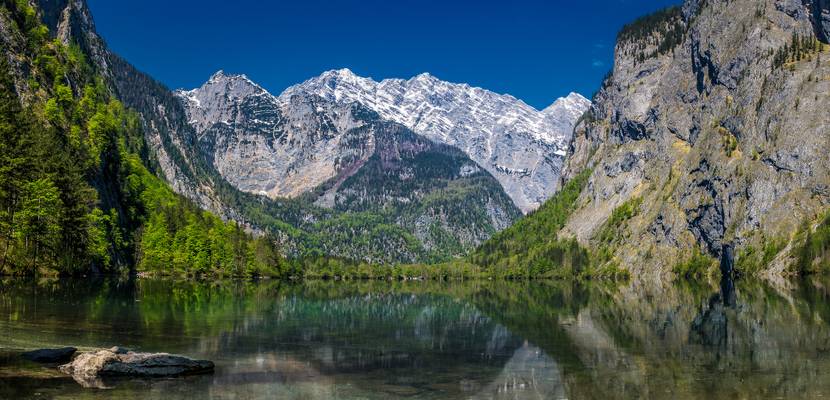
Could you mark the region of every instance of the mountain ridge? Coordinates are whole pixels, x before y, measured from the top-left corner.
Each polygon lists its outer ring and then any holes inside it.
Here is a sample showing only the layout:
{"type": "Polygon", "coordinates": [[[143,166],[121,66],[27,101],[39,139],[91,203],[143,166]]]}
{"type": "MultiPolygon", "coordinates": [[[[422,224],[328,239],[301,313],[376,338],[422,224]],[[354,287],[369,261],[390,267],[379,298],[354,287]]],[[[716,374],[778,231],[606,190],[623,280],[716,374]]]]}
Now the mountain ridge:
{"type": "Polygon", "coordinates": [[[384,118],[400,123],[432,140],[458,147],[497,179],[519,208],[527,214],[558,190],[559,174],[574,125],[591,103],[576,93],[559,99],[541,112],[510,95],[502,95],[469,85],[442,81],[427,72],[408,79],[385,79],[379,82],[356,75],[348,69],[330,70],[286,89],[278,98],[283,101],[298,93],[312,93],[333,102],[344,103],[359,102],[384,118]]]}
{"type": "MultiPolygon", "coordinates": [[[[431,141],[392,121],[387,121],[359,103],[333,103],[315,94],[301,92],[277,98],[245,76],[218,71],[198,89],[176,91],[197,140],[195,153],[236,189],[254,196],[265,196],[278,203],[291,202],[309,214],[292,219],[295,226],[304,226],[309,233],[336,227],[326,221],[341,221],[348,230],[349,218],[357,218],[364,224],[370,220],[384,221],[380,225],[397,226],[403,235],[413,234],[412,245],[400,246],[402,261],[442,260],[462,255],[517,218],[518,211],[493,178],[455,147],[431,141]],[[456,205],[443,200],[456,197],[456,205]],[[463,215],[466,221],[456,218],[463,215]]],[[[380,258],[368,249],[354,250],[347,243],[361,241],[344,239],[344,243],[327,243],[326,247],[339,256],[370,258],[374,261],[389,262],[395,259],[380,258]]],[[[365,225],[368,234],[372,226],[365,225]]]]}

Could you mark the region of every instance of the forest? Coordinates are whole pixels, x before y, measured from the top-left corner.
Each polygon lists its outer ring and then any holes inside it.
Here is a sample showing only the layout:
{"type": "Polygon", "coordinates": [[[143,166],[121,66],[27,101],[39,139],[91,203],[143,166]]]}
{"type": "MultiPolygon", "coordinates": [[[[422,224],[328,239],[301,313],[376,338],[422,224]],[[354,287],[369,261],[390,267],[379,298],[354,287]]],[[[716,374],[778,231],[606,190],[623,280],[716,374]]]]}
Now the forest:
{"type": "Polygon", "coordinates": [[[94,71],[78,46],[65,44],[50,37],[48,29],[39,21],[36,10],[25,1],[5,0],[3,6],[20,37],[17,49],[19,65],[11,65],[5,56],[0,61],[0,250],[0,273],[14,275],[46,274],[127,273],[134,271],[162,274],[195,274],[206,273],[231,276],[283,275],[290,274],[272,240],[265,236],[255,237],[236,223],[225,222],[175,193],[152,172],[153,165],[137,116],[112,96],[105,80],[94,71]]]}

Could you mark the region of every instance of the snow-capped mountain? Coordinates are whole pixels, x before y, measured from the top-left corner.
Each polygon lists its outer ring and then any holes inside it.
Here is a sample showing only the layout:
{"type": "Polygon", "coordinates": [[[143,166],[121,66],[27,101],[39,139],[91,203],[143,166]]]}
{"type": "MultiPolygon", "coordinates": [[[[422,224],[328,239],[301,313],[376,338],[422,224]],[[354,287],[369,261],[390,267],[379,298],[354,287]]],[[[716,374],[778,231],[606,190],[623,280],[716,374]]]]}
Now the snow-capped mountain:
{"type": "Polygon", "coordinates": [[[326,72],[301,84],[288,88],[279,97],[280,102],[288,102],[296,94],[313,94],[339,104],[357,102],[378,113],[381,118],[397,122],[434,141],[458,147],[497,179],[517,206],[525,212],[535,209],[558,189],[559,175],[575,123],[590,106],[590,101],[576,93],[560,99],[541,112],[510,95],[503,95],[465,84],[448,83],[426,73],[409,79],[387,79],[379,82],[356,75],[346,68],[326,72]]]}
{"type": "MultiPolygon", "coordinates": [[[[204,160],[225,180],[240,191],[269,197],[284,204],[279,208],[294,225],[307,229],[309,237],[301,238],[298,246],[310,241],[324,247],[331,254],[348,258],[387,262],[398,261],[443,260],[464,254],[516,220],[522,214],[496,180],[458,148],[433,141],[396,122],[384,119],[359,102],[332,102],[313,93],[301,92],[277,98],[243,75],[229,75],[219,71],[198,89],[176,92],[196,136],[193,157],[204,160]],[[342,234],[363,235],[361,240],[330,240],[342,234]]],[[[258,214],[253,223],[261,222],[262,214],[258,214]]]]}

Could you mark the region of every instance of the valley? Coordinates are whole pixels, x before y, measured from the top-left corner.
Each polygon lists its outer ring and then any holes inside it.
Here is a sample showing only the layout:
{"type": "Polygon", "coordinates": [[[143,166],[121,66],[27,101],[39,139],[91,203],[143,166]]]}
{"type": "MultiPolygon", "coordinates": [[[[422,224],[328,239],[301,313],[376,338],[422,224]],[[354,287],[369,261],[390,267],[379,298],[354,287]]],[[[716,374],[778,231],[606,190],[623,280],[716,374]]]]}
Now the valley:
{"type": "MultiPolygon", "coordinates": [[[[26,185],[39,194],[54,184],[64,210],[53,225],[31,225],[39,237],[76,237],[87,246],[72,259],[96,272],[179,274],[356,276],[361,265],[375,277],[388,265],[390,275],[458,275],[664,281],[692,277],[717,279],[719,260],[735,265],[737,274],[773,278],[822,272],[826,264],[825,225],[827,170],[824,158],[826,114],[814,111],[826,102],[826,8],[812,1],[702,2],[690,0],[627,24],[617,36],[614,67],[591,100],[573,92],[539,110],[512,96],[461,83],[450,83],[426,72],[407,79],[374,80],[345,69],[330,70],[273,94],[246,76],[218,71],[197,89],[170,90],[111,51],[97,31],[84,0],[5,5],[3,38],[9,84],[31,121],[15,119],[10,124],[41,126],[67,155],[84,153],[71,177],[96,193],[80,208],[75,184],[54,177],[67,169],[63,160],[26,185]],[[251,245],[223,247],[223,229],[234,231],[251,245]],[[205,223],[195,209],[209,211],[208,228],[188,230],[205,223]],[[257,254],[248,261],[228,259],[233,252],[257,254]],[[183,218],[174,208],[185,207],[195,216],[183,218]],[[109,125],[102,125],[103,112],[110,115],[109,125]]],[[[56,247],[17,232],[16,214],[37,215],[47,210],[17,210],[33,198],[11,180],[6,199],[5,273],[30,273],[37,270],[68,273],[56,247]],[[54,262],[41,267],[43,249],[53,252],[54,262]]],[[[37,155],[32,154],[8,173],[11,178],[37,155]]],[[[6,147],[24,146],[25,135],[6,147]]]]}
{"type": "Polygon", "coordinates": [[[506,3],[424,2],[244,2],[96,3],[92,0],[0,0],[0,269],[0,399],[248,399],[436,399],[823,398],[830,392],[828,345],[830,247],[830,2],[815,0],[685,0],[680,3],[607,1],[561,4],[531,0],[506,3]],[[185,60],[201,48],[203,60],[185,60]]]}

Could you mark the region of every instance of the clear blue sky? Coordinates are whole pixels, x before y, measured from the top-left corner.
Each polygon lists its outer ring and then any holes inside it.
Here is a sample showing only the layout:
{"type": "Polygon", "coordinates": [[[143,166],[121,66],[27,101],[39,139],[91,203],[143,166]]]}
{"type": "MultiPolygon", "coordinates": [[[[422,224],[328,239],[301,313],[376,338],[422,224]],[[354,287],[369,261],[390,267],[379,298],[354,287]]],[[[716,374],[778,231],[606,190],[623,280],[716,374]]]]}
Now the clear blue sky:
{"type": "Polygon", "coordinates": [[[173,88],[191,88],[201,85],[215,70],[246,74],[274,94],[329,69],[349,68],[360,75],[381,79],[391,77],[407,78],[425,71],[447,81],[468,83],[501,93],[509,93],[539,109],[574,90],[588,97],[598,88],[602,78],[612,65],[614,40],[617,32],[625,23],[654,10],[675,4],[681,0],[500,0],[267,0],[148,0],[134,1],[88,0],[99,31],[114,50],[139,68],[173,88]]]}

